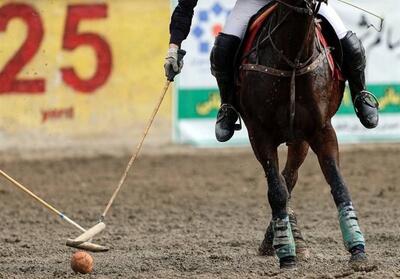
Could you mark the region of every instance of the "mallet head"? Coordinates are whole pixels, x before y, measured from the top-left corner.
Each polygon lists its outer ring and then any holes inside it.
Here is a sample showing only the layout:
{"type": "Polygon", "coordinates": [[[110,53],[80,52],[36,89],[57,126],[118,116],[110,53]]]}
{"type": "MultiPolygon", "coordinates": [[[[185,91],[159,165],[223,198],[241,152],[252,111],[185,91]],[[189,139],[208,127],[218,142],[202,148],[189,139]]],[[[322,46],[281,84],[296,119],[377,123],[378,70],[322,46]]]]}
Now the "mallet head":
{"type": "Polygon", "coordinates": [[[66,243],[67,246],[84,250],[95,252],[102,252],[107,251],[110,249],[107,247],[102,246],[90,242],[92,238],[103,230],[104,230],[106,226],[104,222],[100,222],[94,226],[83,233],[76,238],[74,239],[68,239],[66,243]]]}
{"type": "Polygon", "coordinates": [[[99,245],[89,242],[82,242],[78,244],[73,240],[69,239],[68,239],[66,243],[66,245],[70,247],[79,249],[92,252],[105,252],[109,250],[109,248],[104,246],[99,245]]]}
{"type": "Polygon", "coordinates": [[[70,243],[75,243],[75,245],[77,245],[81,243],[86,242],[93,238],[94,236],[98,234],[105,229],[106,226],[104,222],[100,222],[88,230],[87,230],[76,238],[70,241],[73,241],[70,243]]]}

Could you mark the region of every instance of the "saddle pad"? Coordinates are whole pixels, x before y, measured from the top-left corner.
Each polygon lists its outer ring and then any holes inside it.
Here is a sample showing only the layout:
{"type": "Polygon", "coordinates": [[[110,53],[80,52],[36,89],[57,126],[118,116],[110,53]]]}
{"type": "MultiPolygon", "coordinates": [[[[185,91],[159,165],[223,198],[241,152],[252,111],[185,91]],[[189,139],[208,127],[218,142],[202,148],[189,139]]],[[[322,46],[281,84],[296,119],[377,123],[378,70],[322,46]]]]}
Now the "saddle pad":
{"type": "Polygon", "coordinates": [[[330,52],[330,47],[323,33],[323,31],[320,25],[318,24],[317,23],[316,31],[316,35],[322,46],[325,50],[327,55],[327,59],[331,70],[332,72],[332,76],[335,80],[339,80],[344,81],[345,79],[342,73],[342,72],[335,62],[334,58],[331,51],[330,52]]]}
{"type": "Polygon", "coordinates": [[[255,18],[253,19],[251,24],[247,31],[245,38],[243,49],[242,53],[244,54],[250,51],[252,47],[254,41],[259,31],[265,22],[278,5],[279,4],[274,4],[261,13],[255,18]]]}

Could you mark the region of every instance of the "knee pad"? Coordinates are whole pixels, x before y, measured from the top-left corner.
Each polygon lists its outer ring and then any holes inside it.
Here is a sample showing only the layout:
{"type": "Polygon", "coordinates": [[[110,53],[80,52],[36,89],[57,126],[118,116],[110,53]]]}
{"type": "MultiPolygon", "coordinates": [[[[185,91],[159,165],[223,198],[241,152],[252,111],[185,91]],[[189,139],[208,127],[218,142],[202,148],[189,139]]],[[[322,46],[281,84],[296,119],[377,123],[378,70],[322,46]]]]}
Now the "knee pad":
{"type": "Polygon", "coordinates": [[[223,34],[225,33],[220,33],[216,38],[214,46],[212,50],[210,58],[211,64],[211,70],[212,74],[216,77],[221,77],[232,74],[234,70],[234,64],[235,56],[241,42],[240,38],[233,35],[223,34]]]}

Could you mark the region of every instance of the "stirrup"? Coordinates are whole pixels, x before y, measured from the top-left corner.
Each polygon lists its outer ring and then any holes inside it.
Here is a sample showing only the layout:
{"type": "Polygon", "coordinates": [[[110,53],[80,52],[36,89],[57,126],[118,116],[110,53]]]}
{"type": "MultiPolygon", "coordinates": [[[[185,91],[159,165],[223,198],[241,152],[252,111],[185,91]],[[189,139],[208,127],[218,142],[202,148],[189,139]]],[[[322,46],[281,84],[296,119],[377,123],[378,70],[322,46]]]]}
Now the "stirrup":
{"type": "Polygon", "coordinates": [[[373,129],[378,125],[379,121],[379,103],[376,97],[371,93],[367,91],[363,90],[356,95],[354,99],[354,109],[356,114],[363,126],[369,129],[373,129]]]}
{"type": "Polygon", "coordinates": [[[376,96],[372,93],[368,91],[364,90],[362,90],[354,99],[354,104],[357,104],[358,101],[361,100],[361,102],[366,104],[370,106],[371,107],[379,109],[379,102],[376,96]]]}
{"type": "MultiPolygon", "coordinates": [[[[235,108],[235,107],[230,104],[226,103],[222,104],[221,103],[220,110],[229,109],[233,110],[237,115],[239,122],[237,125],[235,122],[234,126],[234,130],[237,131],[241,130],[242,128],[242,122],[241,117],[239,113],[235,108]]],[[[221,122],[217,120],[217,124],[219,122],[221,122]]]]}

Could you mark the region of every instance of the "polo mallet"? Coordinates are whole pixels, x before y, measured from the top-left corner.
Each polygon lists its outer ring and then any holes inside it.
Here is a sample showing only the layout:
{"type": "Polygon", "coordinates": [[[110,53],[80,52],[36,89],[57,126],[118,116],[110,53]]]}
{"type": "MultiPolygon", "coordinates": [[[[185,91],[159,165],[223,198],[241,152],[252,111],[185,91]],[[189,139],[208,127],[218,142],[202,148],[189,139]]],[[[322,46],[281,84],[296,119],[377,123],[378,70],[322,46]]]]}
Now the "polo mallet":
{"type": "Polygon", "coordinates": [[[379,19],[380,21],[380,26],[378,27],[374,26],[376,25],[370,24],[369,23],[368,28],[373,27],[377,32],[381,32],[383,30],[384,18],[381,16],[377,15],[377,14],[363,8],[354,4],[349,2],[350,1],[344,0],[337,0],[340,2],[362,11],[379,19]]]}
{"type": "MultiPolygon", "coordinates": [[[[94,235],[97,231],[94,234],[92,230],[86,230],[76,222],[71,219],[67,216],[45,201],[13,178],[4,172],[5,171],[0,170],[0,175],[7,179],[9,181],[15,186],[27,194],[48,209],[59,216],[63,220],[70,224],[81,231],[84,232],[83,235],[94,235]]],[[[80,243],[78,248],[89,251],[96,252],[102,252],[110,250],[106,247],[89,242],[90,237],[84,242],[80,243]]]]}
{"type": "MultiPolygon", "coordinates": [[[[121,189],[126,179],[130,169],[138,157],[143,145],[144,141],[147,136],[156,116],[163,101],[170,85],[174,80],[176,74],[172,73],[168,78],[162,91],[159,100],[156,105],[141,138],[133,154],[130,159],[122,176],[106,207],[100,218],[99,223],[94,226],[87,231],[76,238],[67,240],[67,246],[79,248],[79,245],[86,242],[95,235],[102,231],[106,226],[104,222],[106,216],[112,205],[114,201],[121,189]]],[[[178,50],[178,63],[181,62],[186,53],[184,50],[178,50]]]]}

